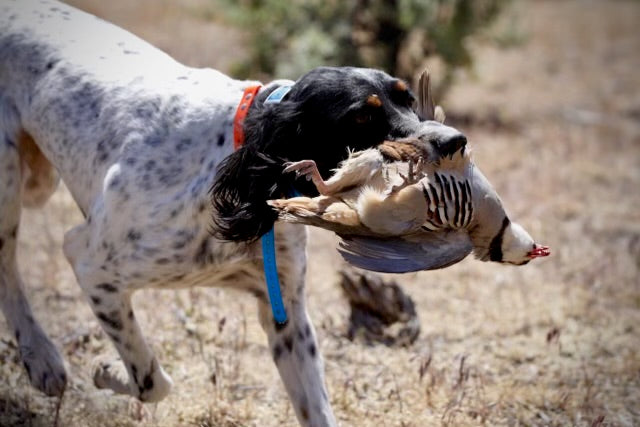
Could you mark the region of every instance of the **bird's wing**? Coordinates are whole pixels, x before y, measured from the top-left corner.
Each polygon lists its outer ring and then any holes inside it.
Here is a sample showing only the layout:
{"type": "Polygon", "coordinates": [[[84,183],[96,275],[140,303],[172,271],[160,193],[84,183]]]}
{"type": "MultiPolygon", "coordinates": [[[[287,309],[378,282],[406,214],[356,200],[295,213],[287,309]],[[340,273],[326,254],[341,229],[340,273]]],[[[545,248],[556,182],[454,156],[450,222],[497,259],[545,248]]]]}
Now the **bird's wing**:
{"type": "Polygon", "coordinates": [[[473,247],[468,234],[463,231],[435,232],[421,231],[421,232],[406,236],[383,239],[363,236],[341,236],[341,241],[338,249],[344,259],[355,267],[378,272],[393,273],[403,273],[415,271],[444,268],[462,260],[470,253],[473,247]]]}
{"type": "Polygon", "coordinates": [[[282,221],[319,227],[338,233],[343,233],[363,235],[372,235],[374,233],[361,223],[356,211],[347,204],[339,199],[329,196],[319,196],[314,198],[304,197],[296,197],[288,199],[282,199],[270,200],[266,202],[278,213],[278,219],[282,221]]]}

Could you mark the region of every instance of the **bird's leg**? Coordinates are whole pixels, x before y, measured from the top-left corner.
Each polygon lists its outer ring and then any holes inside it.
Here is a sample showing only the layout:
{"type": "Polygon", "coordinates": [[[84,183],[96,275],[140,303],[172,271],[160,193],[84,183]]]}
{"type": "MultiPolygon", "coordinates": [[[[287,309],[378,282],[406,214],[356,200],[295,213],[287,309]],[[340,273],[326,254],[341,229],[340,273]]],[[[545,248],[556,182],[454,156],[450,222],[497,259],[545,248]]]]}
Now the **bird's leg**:
{"type": "Polygon", "coordinates": [[[408,169],[407,176],[399,172],[399,176],[402,178],[402,182],[400,184],[394,185],[388,190],[387,195],[391,195],[396,193],[403,189],[420,181],[424,177],[424,173],[422,172],[424,161],[422,157],[421,157],[415,162],[411,159],[408,164],[408,169]]]}
{"type": "Polygon", "coordinates": [[[303,176],[308,180],[313,182],[316,188],[321,195],[328,195],[332,192],[330,188],[322,178],[314,160],[304,160],[296,162],[286,162],[284,172],[286,173],[295,172],[297,177],[303,176]]]}
{"type": "Polygon", "coordinates": [[[327,196],[334,195],[342,191],[360,186],[372,180],[374,176],[383,170],[384,160],[379,150],[373,149],[369,149],[361,152],[351,153],[348,158],[340,164],[338,169],[335,169],[333,175],[326,180],[322,179],[316,164],[314,160],[304,160],[296,162],[289,162],[285,164],[284,173],[296,171],[297,176],[303,176],[312,181],[321,195],[327,196]]]}

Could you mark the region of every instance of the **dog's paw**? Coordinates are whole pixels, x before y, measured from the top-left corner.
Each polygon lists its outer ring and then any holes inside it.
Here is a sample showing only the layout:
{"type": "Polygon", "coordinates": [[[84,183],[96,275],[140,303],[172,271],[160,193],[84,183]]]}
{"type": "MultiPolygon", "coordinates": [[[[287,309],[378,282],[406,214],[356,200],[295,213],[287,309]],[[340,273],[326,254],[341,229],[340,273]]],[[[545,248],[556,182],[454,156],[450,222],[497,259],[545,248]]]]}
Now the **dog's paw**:
{"type": "Polygon", "coordinates": [[[110,389],[116,393],[121,394],[127,394],[135,396],[137,393],[129,382],[129,376],[121,360],[117,359],[113,359],[105,356],[98,356],[93,361],[91,368],[94,384],[99,389],[110,389]]]}
{"type": "Polygon", "coordinates": [[[42,331],[38,328],[29,334],[23,333],[19,345],[20,356],[26,370],[32,385],[46,394],[50,396],[61,396],[64,392],[67,382],[67,378],[63,360],[55,346],[42,331]]]}
{"type": "Polygon", "coordinates": [[[166,372],[155,361],[151,364],[152,368],[148,373],[138,373],[137,377],[131,381],[129,375],[124,366],[121,360],[115,360],[104,357],[99,357],[94,359],[92,368],[94,384],[98,389],[110,389],[116,393],[123,394],[128,394],[137,398],[143,402],[157,402],[165,398],[169,393],[173,384],[172,380],[166,372]]]}
{"type": "Polygon", "coordinates": [[[169,393],[173,384],[171,377],[158,365],[156,368],[143,379],[143,384],[139,386],[139,393],[138,398],[143,402],[157,402],[165,398],[169,393]]]}

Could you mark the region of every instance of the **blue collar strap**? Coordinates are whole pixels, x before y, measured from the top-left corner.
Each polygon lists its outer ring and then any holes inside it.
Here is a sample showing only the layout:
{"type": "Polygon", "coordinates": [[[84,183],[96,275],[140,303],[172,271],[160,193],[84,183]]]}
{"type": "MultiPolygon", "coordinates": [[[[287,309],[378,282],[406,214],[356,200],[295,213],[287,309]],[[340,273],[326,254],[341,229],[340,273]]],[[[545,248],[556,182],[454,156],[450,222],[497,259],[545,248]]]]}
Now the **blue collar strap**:
{"type": "MultiPolygon", "coordinates": [[[[269,298],[274,319],[278,325],[284,325],[288,321],[281,294],[281,290],[277,268],[275,248],[274,226],[268,232],[261,237],[264,270],[269,298]]],[[[288,197],[297,197],[301,195],[298,191],[292,188],[288,197]]]]}
{"type": "Polygon", "coordinates": [[[280,103],[283,99],[289,92],[291,90],[292,86],[284,85],[286,86],[281,86],[277,88],[272,92],[269,95],[264,102],[265,104],[276,103],[280,103]]]}
{"type": "Polygon", "coordinates": [[[273,226],[268,232],[261,237],[263,257],[264,270],[269,298],[275,322],[280,325],[284,325],[287,321],[287,316],[282,297],[276,262],[275,245],[274,230],[273,226]]]}

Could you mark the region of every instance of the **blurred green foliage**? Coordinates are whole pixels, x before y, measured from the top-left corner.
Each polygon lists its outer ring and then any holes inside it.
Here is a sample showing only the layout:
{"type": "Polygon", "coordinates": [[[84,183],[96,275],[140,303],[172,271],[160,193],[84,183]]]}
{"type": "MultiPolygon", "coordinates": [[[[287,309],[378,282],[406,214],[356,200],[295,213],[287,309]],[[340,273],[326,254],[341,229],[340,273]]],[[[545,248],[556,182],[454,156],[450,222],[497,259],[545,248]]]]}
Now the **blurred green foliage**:
{"type": "Polygon", "coordinates": [[[410,81],[427,56],[438,55],[446,66],[446,73],[450,76],[454,67],[470,65],[471,55],[465,43],[468,37],[490,24],[509,0],[258,0],[222,0],[230,20],[250,32],[250,59],[236,67],[234,74],[240,78],[262,74],[295,79],[312,68],[322,65],[347,65],[379,68],[410,81]]]}

